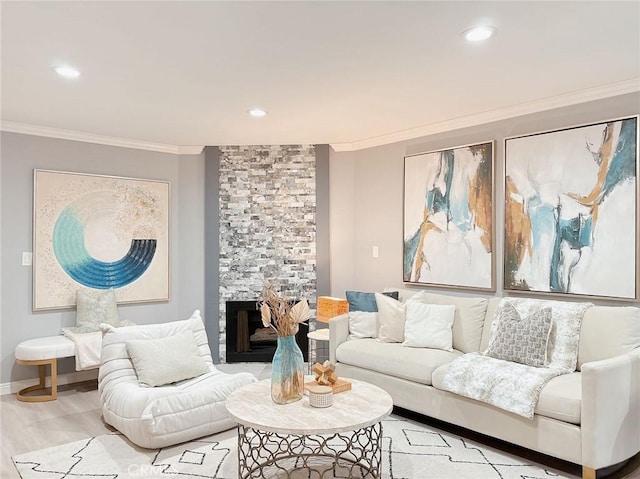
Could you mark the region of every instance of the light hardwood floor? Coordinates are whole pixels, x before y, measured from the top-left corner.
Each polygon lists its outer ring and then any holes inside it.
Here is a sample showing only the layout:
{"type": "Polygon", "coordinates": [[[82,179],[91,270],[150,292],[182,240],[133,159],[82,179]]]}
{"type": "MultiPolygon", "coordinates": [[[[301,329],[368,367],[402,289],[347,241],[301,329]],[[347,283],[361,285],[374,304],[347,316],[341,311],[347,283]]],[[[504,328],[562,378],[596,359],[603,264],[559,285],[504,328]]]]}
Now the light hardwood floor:
{"type": "MultiPolygon", "coordinates": [[[[32,403],[17,401],[15,394],[0,396],[0,479],[19,479],[20,477],[12,462],[12,456],[108,433],[115,429],[103,422],[96,380],[58,387],[58,400],[48,402],[32,403]]],[[[219,364],[221,370],[229,372],[249,371],[261,379],[270,377],[270,364],[257,363],[219,364]]]]}
{"type": "Polygon", "coordinates": [[[5,395],[0,397],[1,458],[0,477],[4,479],[20,479],[11,459],[13,455],[37,450],[107,433],[114,430],[102,421],[97,385],[97,380],[65,386],[61,386],[58,391],[58,400],[49,402],[31,403],[18,401],[15,395],[5,395]]]}
{"type": "MultiPolygon", "coordinates": [[[[20,479],[11,459],[13,455],[29,452],[111,432],[113,428],[105,424],[102,419],[96,381],[60,386],[57,400],[49,402],[31,403],[17,401],[15,394],[0,396],[0,479],[20,479]]],[[[218,366],[226,372],[250,371],[261,379],[270,377],[270,364],[255,363],[232,364],[218,366]]],[[[607,479],[640,479],[640,454],[622,469],[608,476],[607,479]]],[[[557,464],[548,465],[558,468],[557,464]]]]}

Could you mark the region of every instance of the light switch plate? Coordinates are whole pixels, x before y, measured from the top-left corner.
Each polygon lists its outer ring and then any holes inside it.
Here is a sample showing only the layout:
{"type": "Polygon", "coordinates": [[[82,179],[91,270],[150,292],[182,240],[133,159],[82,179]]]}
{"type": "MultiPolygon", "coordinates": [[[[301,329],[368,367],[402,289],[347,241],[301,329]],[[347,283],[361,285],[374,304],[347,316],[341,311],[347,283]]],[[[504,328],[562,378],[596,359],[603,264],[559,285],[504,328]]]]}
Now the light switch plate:
{"type": "Polygon", "coordinates": [[[32,264],[32,252],[23,252],[22,255],[22,265],[25,266],[31,266],[32,264]]]}

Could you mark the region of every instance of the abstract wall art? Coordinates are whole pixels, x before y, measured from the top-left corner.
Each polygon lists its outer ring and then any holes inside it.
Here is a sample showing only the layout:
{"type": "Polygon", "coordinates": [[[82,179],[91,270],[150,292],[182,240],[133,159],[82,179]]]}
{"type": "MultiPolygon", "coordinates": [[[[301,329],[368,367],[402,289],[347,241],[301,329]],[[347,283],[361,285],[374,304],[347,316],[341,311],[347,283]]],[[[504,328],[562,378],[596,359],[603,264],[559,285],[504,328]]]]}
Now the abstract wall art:
{"type": "Polygon", "coordinates": [[[135,302],[164,301],[169,299],[169,183],[165,181],[158,181],[41,170],[34,170],[33,281],[33,310],[69,308],[75,306],[76,291],[81,288],[101,290],[113,288],[119,303],[135,302]]]}
{"type": "Polygon", "coordinates": [[[504,286],[505,290],[601,297],[631,300],[638,299],[638,116],[505,139],[505,209],[504,286]]]}
{"type": "Polygon", "coordinates": [[[494,184],[494,142],[485,142],[404,157],[404,224],[403,279],[406,283],[426,284],[437,287],[495,290],[494,268],[494,210],[493,206],[494,184]]]}

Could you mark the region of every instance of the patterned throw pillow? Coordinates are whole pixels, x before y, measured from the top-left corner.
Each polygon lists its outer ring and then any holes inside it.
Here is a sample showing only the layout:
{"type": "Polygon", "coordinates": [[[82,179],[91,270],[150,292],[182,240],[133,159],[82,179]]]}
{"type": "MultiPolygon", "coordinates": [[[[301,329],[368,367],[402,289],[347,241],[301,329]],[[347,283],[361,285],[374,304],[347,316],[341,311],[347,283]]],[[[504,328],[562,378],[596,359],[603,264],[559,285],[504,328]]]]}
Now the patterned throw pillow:
{"type": "Polygon", "coordinates": [[[99,331],[99,323],[107,323],[117,328],[122,325],[119,318],[115,293],[113,289],[103,290],[87,290],[81,289],[76,291],[77,313],[76,322],[77,332],[83,333],[99,331]]]}
{"type": "Polygon", "coordinates": [[[491,336],[485,355],[498,359],[515,362],[536,367],[544,367],[547,357],[547,345],[552,323],[551,308],[542,308],[529,316],[522,318],[514,306],[507,302],[500,312],[500,316],[496,319],[498,323],[491,336]]]}

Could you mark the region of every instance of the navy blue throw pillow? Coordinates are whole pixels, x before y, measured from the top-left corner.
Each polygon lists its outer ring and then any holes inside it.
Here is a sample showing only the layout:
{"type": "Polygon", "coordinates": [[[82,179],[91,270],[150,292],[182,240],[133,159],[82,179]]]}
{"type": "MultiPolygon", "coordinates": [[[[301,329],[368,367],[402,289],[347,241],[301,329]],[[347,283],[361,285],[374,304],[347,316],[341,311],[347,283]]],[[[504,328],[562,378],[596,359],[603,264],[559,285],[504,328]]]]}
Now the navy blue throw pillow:
{"type": "MultiPolygon", "coordinates": [[[[375,293],[371,293],[354,291],[346,291],[346,296],[349,306],[349,311],[377,312],[378,310],[375,298],[375,293]]],[[[383,294],[392,298],[398,300],[399,296],[399,291],[394,291],[392,292],[383,292],[383,294]]]]}

